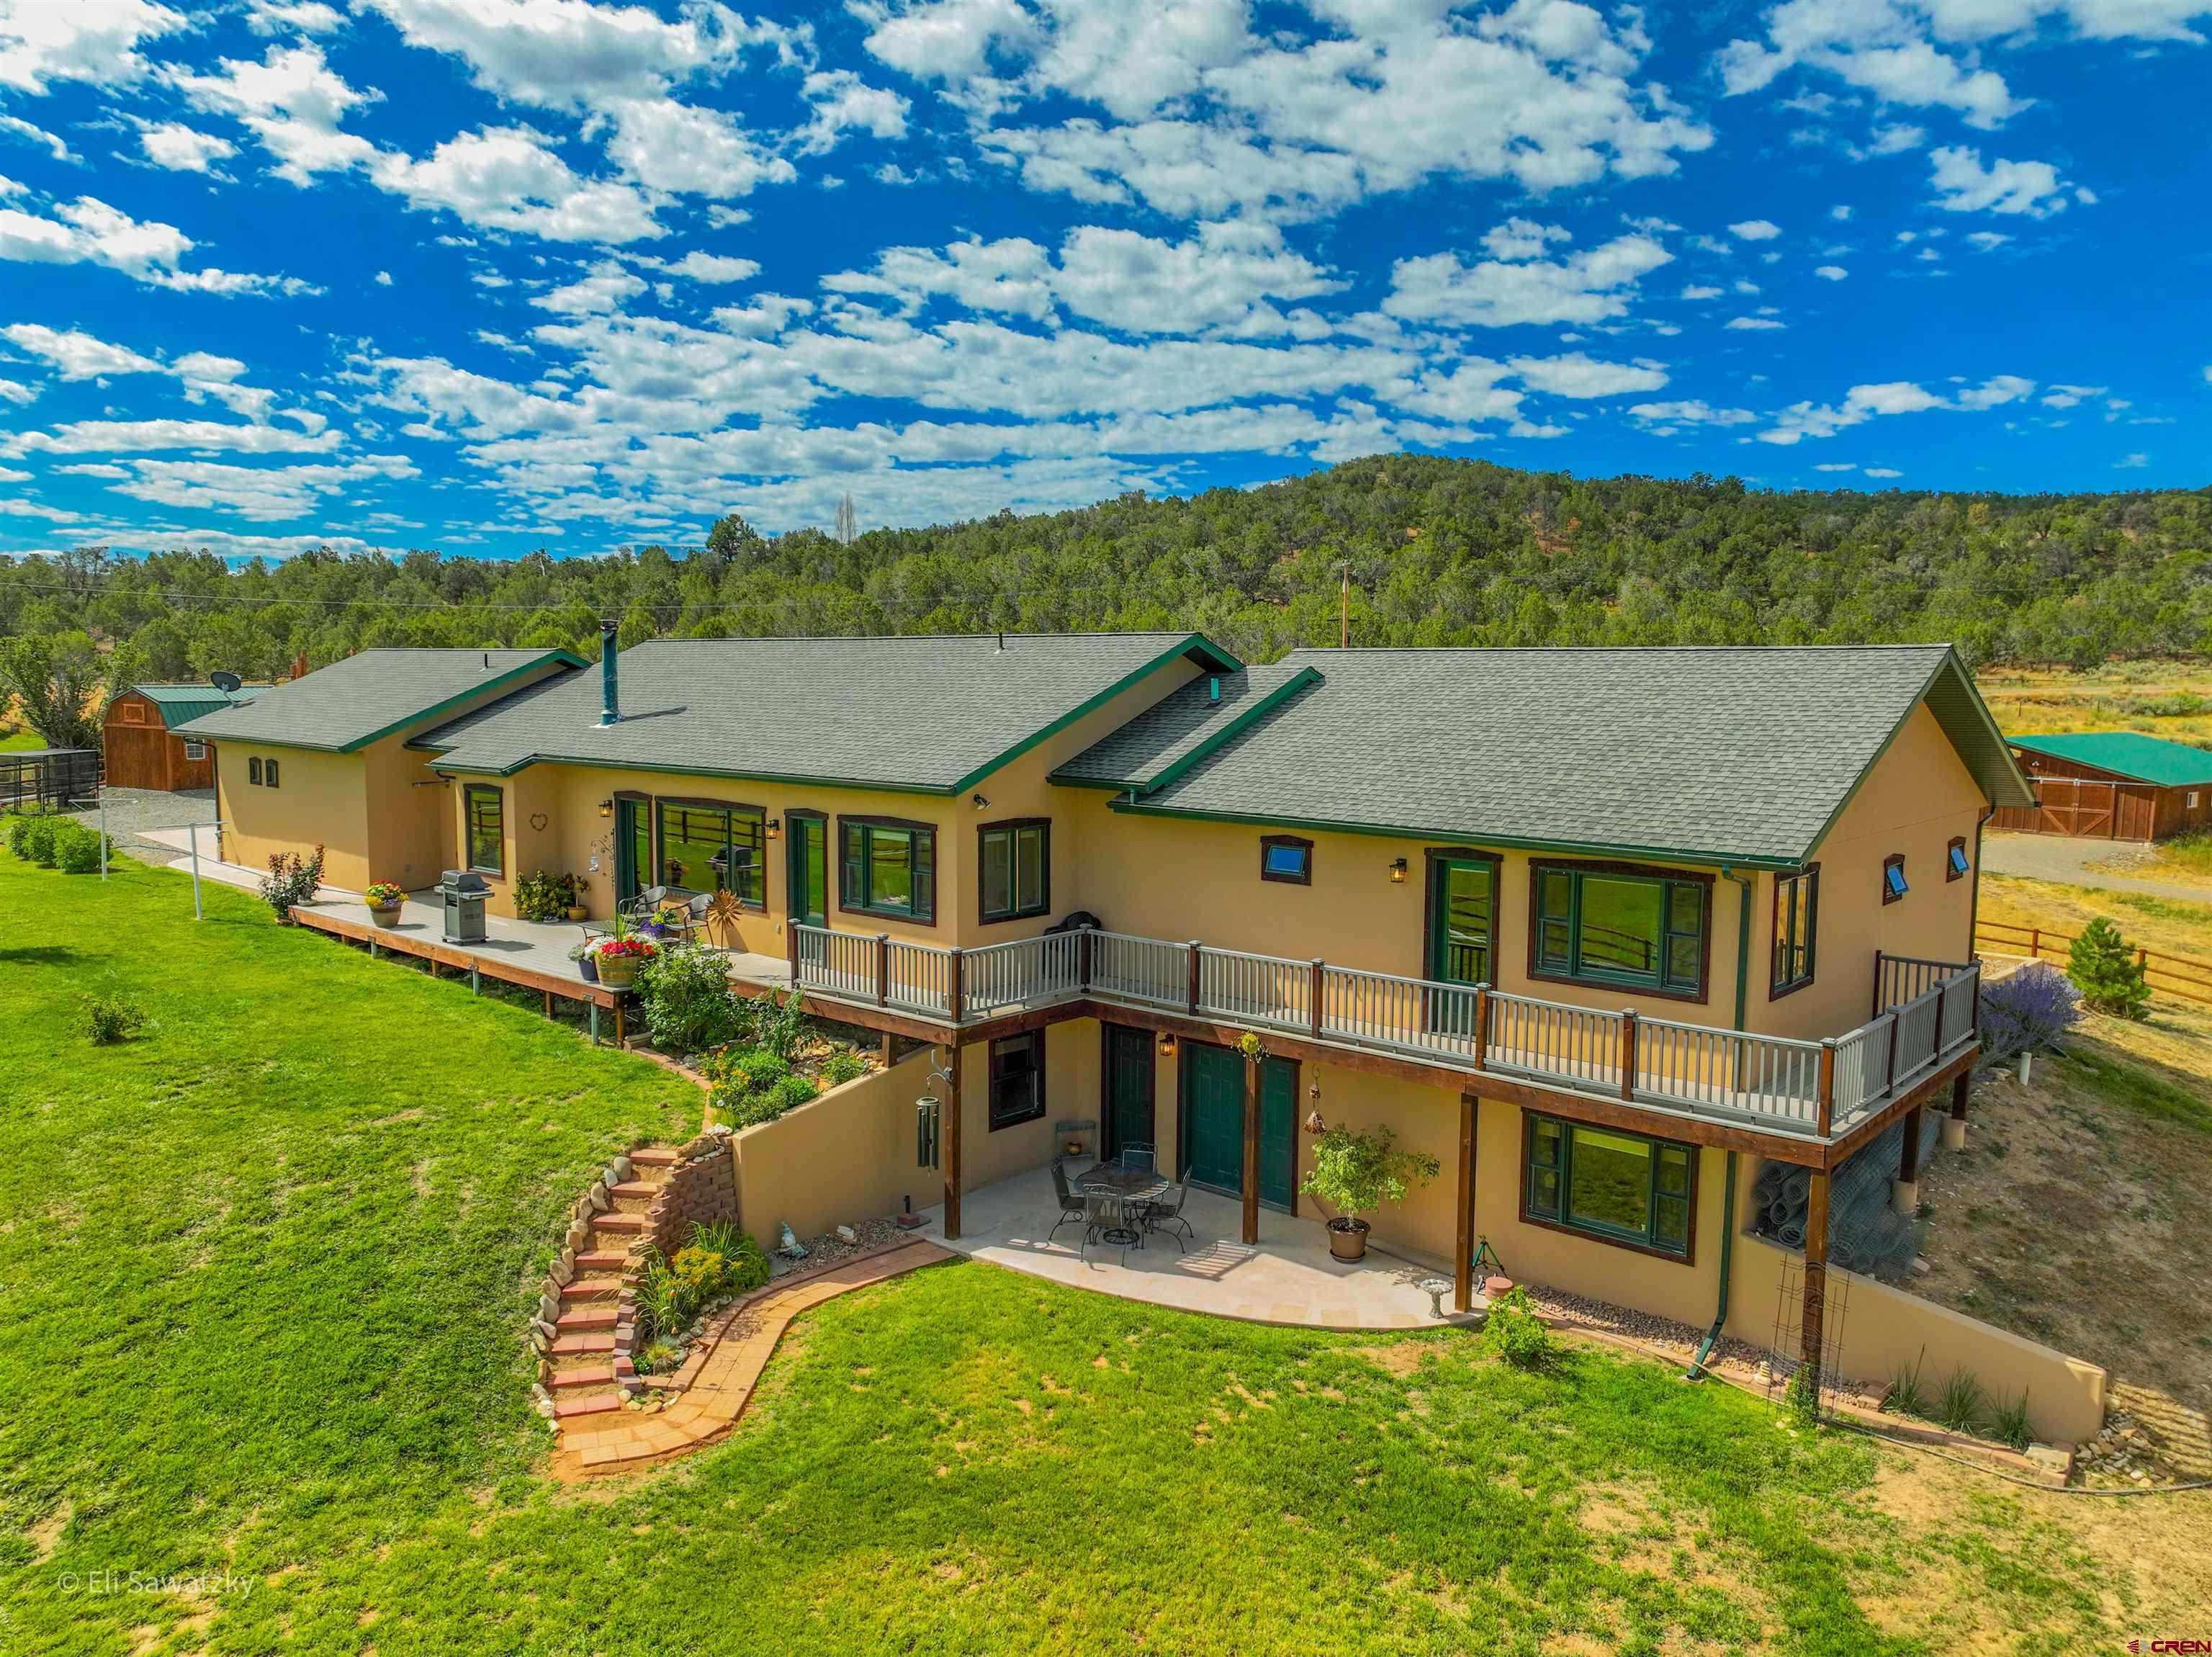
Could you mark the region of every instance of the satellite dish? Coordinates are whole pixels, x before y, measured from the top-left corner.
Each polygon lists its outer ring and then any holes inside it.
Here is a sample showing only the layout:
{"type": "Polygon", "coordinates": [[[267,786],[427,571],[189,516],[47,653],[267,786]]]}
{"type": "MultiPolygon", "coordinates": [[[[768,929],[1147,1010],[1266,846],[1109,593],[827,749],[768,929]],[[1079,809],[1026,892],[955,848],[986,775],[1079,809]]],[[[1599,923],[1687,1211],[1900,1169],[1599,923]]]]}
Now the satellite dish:
{"type": "Polygon", "coordinates": [[[241,689],[243,682],[240,677],[235,673],[219,670],[210,674],[210,681],[215,687],[227,694],[233,693],[241,689]]]}

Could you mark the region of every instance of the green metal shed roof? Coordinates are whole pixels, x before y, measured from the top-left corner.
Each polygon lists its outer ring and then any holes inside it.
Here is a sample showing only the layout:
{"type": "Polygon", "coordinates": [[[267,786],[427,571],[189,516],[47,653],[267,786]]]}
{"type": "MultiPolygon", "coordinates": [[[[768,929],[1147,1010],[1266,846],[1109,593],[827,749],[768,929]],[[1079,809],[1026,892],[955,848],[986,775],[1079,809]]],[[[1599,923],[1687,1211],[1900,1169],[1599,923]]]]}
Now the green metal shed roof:
{"type": "Polygon", "coordinates": [[[132,691],[155,704],[161,715],[165,728],[173,730],[185,722],[234,706],[250,703],[264,686],[243,687],[236,691],[226,693],[210,684],[142,684],[130,687],[132,691]]]}
{"type": "Polygon", "coordinates": [[[2015,747],[2107,771],[2120,777],[2163,786],[2196,787],[2212,783],[2212,753],[2194,746],[2135,732],[2096,732],[2075,734],[2015,735],[2008,739],[2015,747]]]}

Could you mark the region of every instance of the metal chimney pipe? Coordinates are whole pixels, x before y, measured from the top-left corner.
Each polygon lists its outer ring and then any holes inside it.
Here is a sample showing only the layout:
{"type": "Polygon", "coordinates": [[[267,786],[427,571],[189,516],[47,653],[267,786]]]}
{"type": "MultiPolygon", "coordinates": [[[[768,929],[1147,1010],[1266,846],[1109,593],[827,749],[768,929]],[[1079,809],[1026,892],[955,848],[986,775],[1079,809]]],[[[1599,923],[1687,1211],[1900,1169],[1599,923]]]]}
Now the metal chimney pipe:
{"type": "Polygon", "coordinates": [[[617,621],[604,618],[601,624],[603,710],[599,723],[604,728],[619,723],[617,621]]]}

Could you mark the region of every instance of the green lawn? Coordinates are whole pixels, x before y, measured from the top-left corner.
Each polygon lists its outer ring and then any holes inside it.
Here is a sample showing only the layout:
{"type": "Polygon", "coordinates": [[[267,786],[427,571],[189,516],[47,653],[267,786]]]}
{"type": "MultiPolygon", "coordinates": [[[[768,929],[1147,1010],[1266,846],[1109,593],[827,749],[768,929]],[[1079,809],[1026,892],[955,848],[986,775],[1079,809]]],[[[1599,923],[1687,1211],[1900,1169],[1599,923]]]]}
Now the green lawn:
{"type": "Polygon", "coordinates": [[[35,751],[46,747],[47,743],[34,732],[22,730],[9,732],[0,732],[0,752],[35,751]]]}
{"type": "Polygon", "coordinates": [[[1514,1371],[1457,1332],[1381,1342],[1225,1323],[1146,1308],[963,1262],[832,1302],[798,1325],[741,1431],[674,1471],[580,1492],[545,1482],[519,1333],[562,1211],[587,1171],[619,1143],[695,1126],[698,1096],[645,1062],[583,1046],[571,1030],[272,921],[251,898],[216,887],[197,926],[182,878],[126,864],[111,883],[33,870],[0,855],[0,1653],[186,1651],[313,1654],[967,1652],[1925,1652],[1993,1629],[2022,1636],[1988,1649],[2101,1652],[2143,1623],[2126,1543],[2077,1541],[2058,1502],[1876,1454],[1856,1438],[1792,1433],[1759,1400],[1588,1349],[1541,1375],[1514,1371]],[[111,987],[141,998],[155,1022],[129,1046],[94,1050],[75,1029],[80,997],[111,987]],[[213,1579],[207,1595],[131,1592],[132,1575],[213,1579]]]}

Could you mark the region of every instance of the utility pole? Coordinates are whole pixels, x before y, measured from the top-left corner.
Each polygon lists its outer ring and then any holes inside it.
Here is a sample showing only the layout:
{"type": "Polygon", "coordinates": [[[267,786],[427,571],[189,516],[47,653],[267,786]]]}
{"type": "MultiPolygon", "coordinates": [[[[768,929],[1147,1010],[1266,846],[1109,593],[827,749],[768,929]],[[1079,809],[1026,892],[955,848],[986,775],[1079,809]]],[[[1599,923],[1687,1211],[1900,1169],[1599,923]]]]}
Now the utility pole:
{"type": "Polygon", "coordinates": [[[1341,579],[1340,597],[1340,648],[1348,649],[1349,641],[1349,564],[1347,560],[1340,564],[1341,579]]]}

